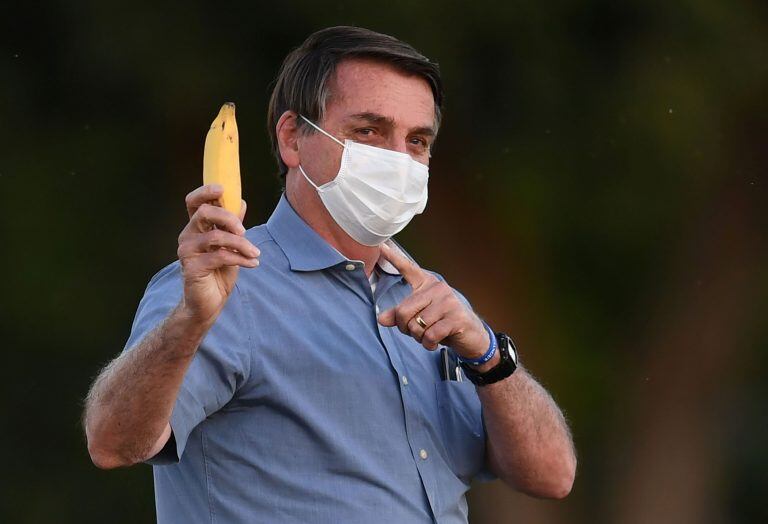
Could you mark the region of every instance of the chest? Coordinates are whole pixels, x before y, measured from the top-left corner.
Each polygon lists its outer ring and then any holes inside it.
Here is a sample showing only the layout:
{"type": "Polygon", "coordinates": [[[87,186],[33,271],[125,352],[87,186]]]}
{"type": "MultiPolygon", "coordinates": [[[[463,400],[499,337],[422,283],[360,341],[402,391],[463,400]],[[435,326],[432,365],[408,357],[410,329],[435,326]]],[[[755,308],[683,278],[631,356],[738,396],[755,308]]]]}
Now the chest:
{"type": "Polygon", "coordinates": [[[250,296],[248,302],[251,306],[253,366],[250,384],[241,392],[248,397],[328,410],[359,417],[383,406],[402,404],[403,387],[425,411],[424,417],[437,410],[433,387],[439,379],[438,355],[425,349],[416,341],[393,328],[379,326],[376,313],[396,305],[408,295],[410,287],[400,282],[381,280],[374,295],[365,274],[303,273],[297,278],[280,282],[260,296],[250,296]]]}

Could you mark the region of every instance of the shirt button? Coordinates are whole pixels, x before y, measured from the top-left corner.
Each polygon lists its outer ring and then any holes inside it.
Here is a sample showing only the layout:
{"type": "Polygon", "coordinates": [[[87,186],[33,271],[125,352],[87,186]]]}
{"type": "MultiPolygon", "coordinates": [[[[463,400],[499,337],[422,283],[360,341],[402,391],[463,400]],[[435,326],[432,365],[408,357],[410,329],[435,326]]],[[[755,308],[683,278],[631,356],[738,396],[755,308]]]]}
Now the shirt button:
{"type": "Polygon", "coordinates": [[[403,385],[408,385],[408,380],[406,376],[402,376],[402,381],[403,385]]]}
{"type": "Polygon", "coordinates": [[[355,270],[356,266],[354,264],[350,263],[346,265],[345,268],[347,271],[351,271],[355,270]]]}
{"type": "Polygon", "coordinates": [[[425,449],[421,449],[419,453],[419,455],[422,460],[426,460],[428,458],[428,454],[426,450],[425,449]]]}

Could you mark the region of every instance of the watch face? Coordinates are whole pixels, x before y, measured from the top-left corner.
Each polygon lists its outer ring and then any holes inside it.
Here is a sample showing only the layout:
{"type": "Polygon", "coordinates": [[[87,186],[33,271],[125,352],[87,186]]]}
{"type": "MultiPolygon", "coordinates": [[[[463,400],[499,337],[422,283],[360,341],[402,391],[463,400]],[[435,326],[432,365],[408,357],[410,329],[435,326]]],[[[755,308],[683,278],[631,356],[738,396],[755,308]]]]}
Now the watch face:
{"type": "Polygon", "coordinates": [[[503,343],[513,363],[517,366],[518,364],[518,357],[515,345],[514,344],[509,336],[503,333],[500,333],[499,339],[503,339],[503,343]]]}

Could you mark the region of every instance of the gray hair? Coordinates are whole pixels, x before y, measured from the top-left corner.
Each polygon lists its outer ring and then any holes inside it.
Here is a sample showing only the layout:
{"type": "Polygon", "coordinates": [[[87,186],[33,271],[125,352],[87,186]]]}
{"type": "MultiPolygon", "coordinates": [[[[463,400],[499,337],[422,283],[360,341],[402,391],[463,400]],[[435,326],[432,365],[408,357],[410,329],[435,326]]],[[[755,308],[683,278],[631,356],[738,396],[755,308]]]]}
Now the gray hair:
{"type": "MultiPolygon", "coordinates": [[[[419,76],[428,82],[432,92],[435,106],[435,128],[439,128],[443,98],[443,88],[438,65],[425,57],[408,44],[390,36],[362,28],[346,26],[339,26],[321,30],[312,34],[286,57],[277,76],[268,107],[267,124],[273,152],[278,164],[280,178],[283,182],[288,169],[281,159],[276,132],[277,121],[285,111],[293,111],[315,122],[322,121],[329,96],[329,83],[339,63],[346,59],[358,58],[369,59],[391,65],[403,72],[419,76]]],[[[303,120],[297,120],[297,126],[304,131],[313,132],[303,120]]]]}

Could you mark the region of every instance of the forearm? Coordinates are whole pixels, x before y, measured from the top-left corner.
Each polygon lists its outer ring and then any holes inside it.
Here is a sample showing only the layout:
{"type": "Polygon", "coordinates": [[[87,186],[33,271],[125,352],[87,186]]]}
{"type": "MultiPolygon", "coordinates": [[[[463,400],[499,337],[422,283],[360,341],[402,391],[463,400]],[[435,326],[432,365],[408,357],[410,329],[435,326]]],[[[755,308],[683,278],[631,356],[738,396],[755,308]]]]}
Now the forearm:
{"type": "Polygon", "coordinates": [[[167,428],[173,407],[186,371],[192,360],[197,348],[209,327],[194,320],[181,306],[177,306],[161,324],[151,332],[134,348],[112,361],[100,374],[94,383],[86,399],[84,420],[89,452],[96,465],[107,468],[133,464],[149,458],[157,442],[167,428]]]}
{"type": "Polygon", "coordinates": [[[569,493],[574,480],[576,465],[575,451],[567,424],[560,410],[546,390],[522,368],[518,368],[509,378],[478,389],[488,436],[488,459],[492,470],[503,480],[520,491],[536,496],[550,498],[562,498],[569,493]]]}

